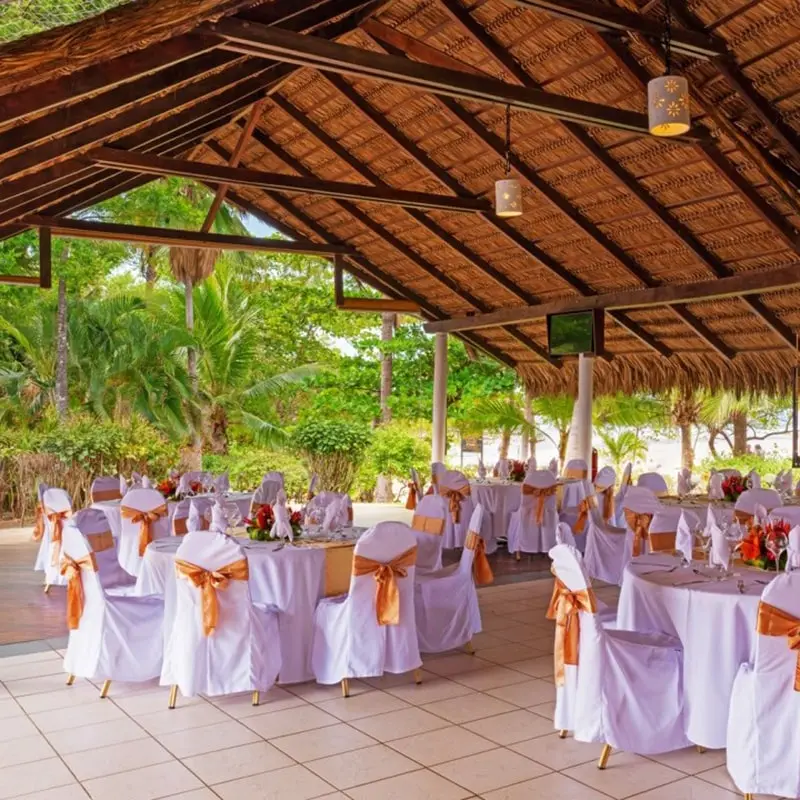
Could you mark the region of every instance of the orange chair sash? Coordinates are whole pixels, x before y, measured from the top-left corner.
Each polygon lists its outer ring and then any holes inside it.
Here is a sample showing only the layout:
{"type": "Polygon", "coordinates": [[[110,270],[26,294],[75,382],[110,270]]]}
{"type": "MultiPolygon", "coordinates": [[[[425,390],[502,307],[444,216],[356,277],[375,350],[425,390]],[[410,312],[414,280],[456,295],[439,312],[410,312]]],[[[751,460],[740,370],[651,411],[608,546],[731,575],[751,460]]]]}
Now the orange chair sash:
{"type": "Polygon", "coordinates": [[[591,588],[573,592],[555,576],[553,592],[545,618],[556,621],[554,652],[555,681],[557,686],[563,686],[565,682],[565,665],[577,665],[579,661],[580,623],[579,612],[596,613],[596,603],[595,596],[591,588]]]}
{"type": "Polygon", "coordinates": [[[408,491],[408,495],[405,506],[406,510],[415,510],[417,506],[417,499],[416,486],[413,481],[407,484],[408,491]]]}
{"type": "Polygon", "coordinates": [[[55,512],[45,509],[45,512],[51,525],[51,566],[58,566],[61,553],[61,545],[64,521],[72,515],[70,510],[55,512]]]}
{"type": "MultiPolygon", "coordinates": [[[[188,517],[173,517],[173,533],[177,536],[182,536],[188,533],[188,517]]],[[[210,524],[209,520],[201,516],[200,521],[200,528],[198,529],[204,531],[209,530],[210,524]]]]}
{"type": "Polygon", "coordinates": [[[795,617],[783,610],[762,601],[759,605],[757,621],[757,632],[762,635],[787,637],[789,649],[797,653],[797,659],[795,672],[794,691],[800,692],[800,618],[795,617]]]}
{"type": "Polygon", "coordinates": [[[668,532],[648,532],[648,539],[651,552],[673,552],[676,548],[676,531],[668,532]]]}
{"type": "Polygon", "coordinates": [[[411,525],[412,529],[421,532],[433,535],[442,535],[445,527],[445,521],[443,518],[423,516],[425,515],[414,514],[411,525]]]}
{"type": "Polygon", "coordinates": [[[67,608],[66,617],[69,630],[76,630],[79,626],[84,607],[84,596],[82,580],[82,570],[97,572],[97,565],[93,551],[82,558],[76,560],[65,554],[62,554],[60,565],[60,574],[67,579],[67,608]]]}
{"type": "Polygon", "coordinates": [[[103,551],[114,548],[114,539],[110,530],[88,534],[86,534],[86,538],[91,546],[93,552],[103,552],[103,551]]]}
{"type": "Polygon", "coordinates": [[[593,506],[595,501],[593,497],[586,497],[580,501],[578,508],[578,516],[573,526],[573,533],[582,533],[584,530],[589,516],[590,510],[593,506]]]}
{"type": "Polygon", "coordinates": [[[464,499],[472,494],[469,484],[458,489],[451,489],[443,486],[439,487],[439,494],[449,502],[449,509],[454,523],[458,524],[460,520],[461,506],[464,499]]]}
{"type": "Polygon", "coordinates": [[[164,504],[150,510],[144,511],[124,506],[121,507],[121,516],[135,524],[140,524],[139,547],[138,551],[140,557],[143,556],[146,549],[153,539],[152,525],[160,518],[168,515],[168,506],[164,504]]]}
{"type": "Polygon", "coordinates": [[[543,518],[545,507],[546,498],[556,495],[558,486],[554,485],[550,487],[537,487],[523,483],[522,486],[522,495],[537,497],[537,502],[535,508],[535,517],[537,524],[541,525],[543,522],[543,518]]]}
{"type": "Polygon", "coordinates": [[[601,490],[597,491],[598,496],[603,497],[602,510],[602,515],[604,522],[608,523],[614,515],[615,507],[614,487],[613,485],[601,490]]]}
{"type": "Polygon", "coordinates": [[[241,559],[214,570],[207,570],[197,565],[176,558],[175,565],[177,578],[188,580],[201,590],[201,603],[203,627],[205,636],[211,635],[218,625],[219,609],[217,591],[226,589],[230,580],[240,580],[247,581],[249,576],[248,563],[246,559],[241,559]]]}
{"type": "Polygon", "coordinates": [[[643,554],[644,548],[644,542],[647,541],[649,526],[654,515],[650,513],[637,513],[629,509],[625,509],[624,512],[626,523],[634,533],[633,550],[633,557],[643,554]]]}
{"type": "Polygon", "coordinates": [[[45,528],[44,518],[45,514],[43,505],[40,501],[36,506],[35,511],[35,517],[32,537],[34,541],[40,541],[43,536],[45,528]]]}
{"type": "Polygon", "coordinates": [[[579,468],[569,468],[565,470],[564,475],[565,478],[570,479],[582,480],[587,478],[588,474],[588,470],[579,468]]]}
{"type": "Polygon", "coordinates": [[[396,577],[406,577],[408,568],[415,565],[418,547],[414,546],[398,556],[389,563],[382,563],[360,555],[354,556],[352,574],[357,577],[373,573],[376,584],[375,600],[378,625],[398,625],[400,621],[400,600],[396,577]]]}
{"type": "Polygon", "coordinates": [[[95,490],[91,492],[91,502],[100,502],[118,500],[122,498],[122,495],[118,487],[115,489],[95,490]]]}
{"type": "Polygon", "coordinates": [[[493,572],[487,558],[486,551],[485,542],[481,536],[476,532],[470,531],[467,535],[465,542],[465,548],[474,551],[473,568],[473,576],[476,584],[480,586],[491,584],[494,579],[493,572]]]}

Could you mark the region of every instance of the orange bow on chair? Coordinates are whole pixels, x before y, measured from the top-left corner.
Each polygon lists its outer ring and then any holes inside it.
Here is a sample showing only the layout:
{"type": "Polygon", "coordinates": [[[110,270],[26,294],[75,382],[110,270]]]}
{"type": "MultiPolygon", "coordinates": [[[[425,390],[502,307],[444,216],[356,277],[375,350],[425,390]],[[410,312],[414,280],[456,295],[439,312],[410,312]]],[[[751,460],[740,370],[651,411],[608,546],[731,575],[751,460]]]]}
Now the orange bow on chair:
{"type": "Polygon", "coordinates": [[[634,557],[642,554],[644,550],[644,544],[648,538],[649,527],[653,517],[653,513],[637,513],[629,509],[625,509],[624,513],[627,524],[634,533],[633,550],[632,554],[634,557]]]}
{"type": "Polygon", "coordinates": [[[64,521],[72,515],[70,510],[55,512],[46,510],[46,514],[51,526],[51,566],[58,566],[61,552],[61,545],[64,521]]]}
{"type": "Polygon", "coordinates": [[[471,489],[469,484],[458,489],[452,489],[441,486],[439,488],[439,494],[449,502],[449,509],[454,523],[458,524],[460,520],[461,504],[465,498],[471,495],[471,489]]]}
{"type": "Polygon", "coordinates": [[[375,597],[377,621],[379,625],[397,625],[400,621],[400,600],[396,577],[406,577],[408,568],[416,564],[417,547],[415,546],[398,556],[390,562],[385,564],[360,555],[354,556],[352,574],[357,577],[373,573],[376,583],[376,593],[375,597]]]}
{"type": "Polygon", "coordinates": [[[476,584],[480,586],[493,583],[494,578],[493,573],[486,554],[485,542],[479,534],[473,531],[468,532],[465,542],[465,548],[474,551],[473,568],[473,576],[476,584]]]}
{"type": "Polygon", "coordinates": [[[246,559],[241,559],[214,570],[207,570],[197,565],[176,558],[175,565],[177,577],[188,580],[201,590],[202,604],[202,614],[204,634],[208,636],[214,631],[218,623],[219,609],[217,594],[217,590],[225,590],[230,580],[248,580],[249,574],[248,563],[246,559]]]}
{"type": "Polygon", "coordinates": [[[553,592],[545,618],[556,621],[554,653],[555,682],[560,688],[565,682],[565,665],[577,665],[579,661],[580,627],[579,612],[596,613],[596,600],[591,588],[573,592],[554,575],[555,580],[553,592]]]}
{"type": "Polygon", "coordinates": [[[535,512],[535,517],[537,524],[541,525],[543,522],[543,518],[545,507],[545,502],[548,497],[553,496],[557,493],[557,484],[550,487],[537,487],[523,483],[522,488],[523,495],[532,496],[537,498],[537,502],[535,512]]]}
{"type": "Polygon", "coordinates": [[[789,649],[798,653],[795,673],[794,690],[800,693],[800,620],[783,610],[762,601],[759,605],[757,623],[757,632],[763,635],[787,637],[789,649]]]}
{"type": "Polygon", "coordinates": [[[81,570],[97,572],[97,564],[93,552],[77,560],[63,553],[60,564],[60,574],[67,579],[67,621],[69,630],[78,629],[83,612],[84,604],[84,596],[81,570]]]}
{"type": "Polygon", "coordinates": [[[121,508],[121,513],[122,517],[136,524],[140,524],[139,547],[139,556],[142,557],[148,545],[153,539],[152,526],[158,519],[167,515],[168,511],[167,505],[165,504],[149,510],[145,511],[123,506],[121,508]]]}
{"type": "Polygon", "coordinates": [[[43,536],[45,528],[44,518],[45,514],[43,504],[38,502],[35,511],[35,517],[32,538],[35,541],[40,541],[43,536]]]}
{"type": "Polygon", "coordinates": [[[597,494],[603,498],[602,510],[602,514],[604,522],[608,523],[614,515],[615,508],[614,487],[613,485],[599,491],[597,494]]]}
{"type": "Polygon", "coordinates": [[[578,508],[578,516],[573,526],[573,533],[581,533],[584,529],[589,516],[590,511],[595,502],[593,497],[586,497],[580,501],[578,508]]]}
{"type": "Polygon", "coordinates": [[[406,510],[415,510],[417,506],[417,489],[416,484],[412,481],[407,484],[408,491],[408,495],[405,506],[406,510]]]}

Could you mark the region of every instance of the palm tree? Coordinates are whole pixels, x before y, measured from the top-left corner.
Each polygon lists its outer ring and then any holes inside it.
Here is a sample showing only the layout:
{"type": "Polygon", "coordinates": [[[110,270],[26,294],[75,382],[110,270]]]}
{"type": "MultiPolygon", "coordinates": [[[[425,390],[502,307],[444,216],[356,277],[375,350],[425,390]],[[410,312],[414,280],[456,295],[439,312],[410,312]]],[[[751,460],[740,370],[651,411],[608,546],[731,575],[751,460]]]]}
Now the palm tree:
{"type": "Polygon", "coordinates": [[[671,414],[673,423],[679,428],[681,447],[681,467],[691,470],[694,465],[694,451],[692,441],[692,426],[698,423],[700,406],[693,390],[684,388],[674,390],[670,396],[671,414]]]}
{"type": "Polygon", "coordinates": [[[747,452],[747,421],[749,412],[756,409],[760,404],[760,398],[750,395],[736,395],[728,390],[718,392],[704,392],[700,398],[699,420],[705,424],[709,431],[709,450],[716,456],[715,443],[717,436],[722,436],[728,443],[731,448],[733,455],[741,455],[747,452]],[[725,428],[733,424],[733,441],[725,430],[725,428]]]}
{"type": "Polygon", "coordinates": [[[519,433],[527,433],[530,439],[535,441],[537,432],[535,425],[526,420],[524,410],[515,394],[507,397],[495,396],[479,400],[472,406],[469,416],[463,420],[462,426],[467,432],[476,433],[486,431],[495,432],[501,434],[500,458],[507,458],[512,435],[519,433]]]}
{"type": "Polygon", "coordinates": [[[611,430],[602,430],[598,432],[603,445],[603,453],[611,462],[618,473],[624,463],[635,462],[644,458],[647,454],[647,444],[635,432],[628,430],[622,431],[615,435],[611,430]]]}
{"type": "Polygon", "coordinates": [[[532,404],[533,411],[537,418],[541,418],[552,427],[556,429],[558,438],[557,442],[543,430],[542,433],[556,445],[559,455],[559,461],[563,465],[565,460],[574,404],[574,398],[567,395],[557,395],[553,396],[536,398],[532,404]]]}

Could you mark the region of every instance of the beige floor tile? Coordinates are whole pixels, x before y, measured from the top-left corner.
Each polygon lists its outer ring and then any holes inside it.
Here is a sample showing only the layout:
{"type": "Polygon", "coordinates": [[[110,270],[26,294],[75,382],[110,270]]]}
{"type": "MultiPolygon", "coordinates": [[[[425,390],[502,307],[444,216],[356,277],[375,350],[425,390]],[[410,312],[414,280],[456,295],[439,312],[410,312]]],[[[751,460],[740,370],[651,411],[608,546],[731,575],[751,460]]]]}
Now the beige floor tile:
{"type": "MultiPolygon", "coordinates": [[[[169,701],[169,687],[159,687],[151,691],[132,694],[118,695],[112,695],[112,701],[127,714],[135,717],[167,710],[169,701]]],[[[198,696],[190,698],[179,698],[179,708],[195,705],[206,704],[206,700],[198,696]]]]}
{"type": "MultiPolygon", "coordinates": [[[[115,700],[124,697],[128,697],[140,694],[146,694],[158,691],[169,694],[169,688],[160,686],[160,678],[156,677],[147,681],[126,682],[120,681],[112,683],[109,697],[115,700]]],[[[103,684],[103,680],[97,680],[93,682],[99,690],[103,684]]]]}
{"type": "Polygon", "coordinates": [[[161,711],[137,716],[136,721],[151,734],[158,735],[204,726],[226,721],[230,719],[225,713],[208,703],[203,703],[181,706],[179,697],[177,707],[173,709],[166,708],[161,711]]]}
{"type": "Polygon", "coordinates": [[[449,679],[435,676],[428,680],[423,680],[423,684],[406,686],[400,686],[386,690],[391,694],[410,704],[419,705],[472,693],[470,689],[449,679]]]}
{"type": "Polygon", "coordinates": [[[493,665],[492,667],[471,673],[455,674],[452,679],[477,691],[483,691],[522,682],[527,679],[523,673],[501,666],[493,665]]]}
{"type": "Polygon", "coordinates": [[[19,800],[89,800],[89,795],[81,785],[76,782],[71,784],[57,787],[36,792],[22,796],[19,800]]]}
{"type": "Polygon", "coordinates": [[[482,795],[485,800],[530,800],[534,798],[538,800],[609,800],[607,796],[562,774],[554,772],[534,779],[489,792],[482,795]]]}
{"type": "Polygon", "coordinates": [[[354,800],[459,800],[470,796],[470,792],[434,773],[427,770],[418,770],[382,780],[366,785],[349,789],[348,794],[354,800]]]}
{"type": "Polygon", "coordinates": [[[507,749],[501,748],[437,765],[431,768],[436,772],[474,793],[479,794],[540,776],[550,772],[548,768],[507,749]]]}
{"type": "Polygon", "coordinates": [[[509,711],[515,710],[515,706],[479,692],[473,692],[471,694],[439,701],[425,705],[424,709],[453,723],[458,724],[509,711]]]}
{"type": "Polygon", "coordinates": [[[708,770],[697,773],[696,777],[725,789],[736,791],[736,787],[728,772],[726,765],[723,764],[708,770]]]}
{"type": "Polygon", "coordinates": [[[147,737],[147,733],[131,719],[124,718],[117,720],[86,726],[81,726],[71,730],[63,730],[48,735],[48,739],[55,750],[62,755],[147,737]]]}
{"type": "Polygon", "coordinates": [[[79,780],[83,781],[174,760],[172,756],[157,742],[151,738],[147,738],[70,754],[63,756],[65,762],[79,780]]]}
{"type": "Polygon", "coordinates": [[[0,665],[7,667],[23,664],[31,664],[44,661],[54,661],[61,664],[63,661],[54,650],[44,650],[38,652],[7,656],[0,658],[0,665]]]}
{"type": "Polygon", "coordinates": [[[525,710],[519,709],[510,712],[466,723],[464,727],[490,740],[502,745],[508,745],[538,736],[553,733],[552,723],[540,716],[525,710]]]}
{"type": "Polygon", "coordinates": [[[480,658],[499,664],[507,664],[512,662],[524,660],[540,656],[541,651],[522,643],[504,643],[495,647],[482,650],[480,654],[480,658]]]}
{"type": "Polygon", "coordinates": [[[265,739],[270,739],[336,724],[340,721],[337,718],[312,705],[306,705],[291,709],[247,718],[242,722],[265,739]]]}
{"type": "Polygon", "coordinates": [[[453,726],[420,735],[392,741],[390,746],[425,766],[441,763],[495,748],[493,743],[461,727],[453,726]]]}
{"type": "Polygon", "coordinates": [[[510,749],[536,761],[555,770],[561,770],[587,762],[597,762],[602,749],[600,745],[576,741],[571,735],[564,739],[560,739],[554,729],[551,735],[544,735],[510,745],[510,749]]]}
{"type": "Polygon", "coordinates": [[[96,687],[85,681],[81,683],[76,682],[68,691],[60,690],[22,696],[16,699],[20,706],[29,714],[33,714],[48,711],[53,711],[64,708],[73,708],[92,704],[99,699],[99,693],[96,687]]]}
{"type": "Polygon", "coordinates": [[[52,788],[75,783],[75,779],[61,760],[56,757],[52,757],[29,763],[11,766],[0,769],[0,798],[4,799],[52,788]]]}
{"type": "Polygon", "coordinates": [[[482,622],[482,630],[491,633],[495,633],[499,635],[502,630],[519,626],[519,621],[510,617],[504,613],[487,613],[482,615],[481,624],[482,622]]]}
{"type": "Polygon", "coordinates": [[[351,787],[369,783],[417,769],[418,765],[409,759],[383,745],[376,745],[358,751],[348,756],[333,756],[309,762],[305,766],[337,789],[346,790],[351,787]]]}
{"type": "Polygon", "coordinates": [[[485,649],[491,648],[507,644],[508,640],[496,634],[486,632],[482,632],[473,636],[472,641],[473,646],[478,653],[485,649]]]}
{"type": "Polygon", "coordinates": [[[554,667],[552,654],[545,654],[540,656],[507,664],[508,668],[512,669],[531,676],[539,678],[548,676],[552,676],[554,667]]]}
{"type": "Polygon", "coordinates": [[[26,716],[21,717],[15,716],[3,720],[0,726],[0,743],[19,738],[32,736],[38,734],[38,730],[26,716]]]}
{"type": "Polygon", "coordinates": [[[177,760],[165,763],[119,773],[83,782],[93,800],[152,800],[203,787],[201,782],[177,760]]]}
{"type": "Polygon", "coordinates": [[[729,791],[701,780],[695,777],[687,777],[679,781],[636,795],[636,800],[733,800],[742,796],[738,793],[729,791]]]}
{"type": "Polygon", "coordinates": [[[340,792],[336,792],[324,795],[320,797],[314,800],[349,800],[346,795],[340,792]]]}
{"type": "Polygon", "coordinates": [[[614,798],[625,798],[683,778],[684,774],[663,765],[633,754],[615,752],[611,757],[606,769],[600,771],[593,762],[566,769],[564,773],[614,798]]]}
{"type": "Polygon", "coordinates": [[[174,755],[179,758],[186,758],[197,755],[235,747],[258,741],[260,738],[255,732],[238,722],[232,720],[213,725],[198,727],[166,734],[161,734],[156,737],[161,744],[174,755]]]}
{"type": "Polygon", "coordinates": [[[272,739],[271,743],[296,761],[303,763],[313,760],[344,753],[375,745],[377,741],[347,724],[338,724],[272,739]]]}
{"type": "Polygon", "coordinates": [[[426,670],[442,677],[454,677],[464,673],[476,671],[493,667],[495,665],[490,662],[485,661],[476,655],[456,654],[428,661],[426,664],[426,670]]]}
{"type": "MultiPolygon", "coordinates": [[[[282,688],[310,703],[317,703],[342,697],[341,684],[325,685],[310,682],[308,683],[290,685],[282,688]]],[[[368,691],[372,691],[373,687],[359,680],[350,680],[350,695],[354,696],[368,691]]]]}
{"type": "MultiPolygon", "coordinates": [[[[415,676],[413,671],[404,673],[385,673],[384,675],[370,678],[364,678],[363,682],[370,687],[383,690],[398,687],[415,685],[415,676]]],[[[434,674],[423,669],[421,673],[423,680],[433,679],[434,674]]]]}
{"type": "Polygon", "coordinates": [[[124,719],[126,715],[117,707],[113,703],[103,700],[96,696],[94,701],[83,704],[78,712],[73,708],[65,708],[31,714],[30,719],[43,733],[49,733],[73,728],[77,723],[81,725],[89,725],[124,719]]]}
{"type": "Polygon", "coordinates": [[[23,764],[45,759],[56,756],[56,754],[43,736],[39,735],[34,735],[6,741],[0,745],[0,768],[23,764]]]}
{"type": "Polygon", "coordinates": [[[183,759],[183,763],[205,783],[209,785],[233,780],[290,766],[295,762],[267,742],[258,742],[249,744],[183,759]]]}
{"type": "Polygon", "coordinates": [[[258,706],[252,706],[252,692],[241,693],[225,697],[209,698],[212,703],[227,714],[238,719],[253,716],[260,714],[281,711],[303,705],[306,703],[302,698],[274,686],[269,692],[260,694],[258,706]]]}
{"type": "Polygon", "coordinates": [[[55,691],[59,690],[66,691],[78,685],[85,685],[85,681],[77,682],[71,687],[67,687],[66,682],[66,676],[63,670],[57,674],[14,680],[5,681],[4,684],[10,695],[17,697],[44,692],[55,691]]]}
{"type": "Polygon", "coordinates": [[[531,707],[547,702],[553,702],[555,698],[555,688],[553,684],[537,679],[530,679],[523,682],[487,690],[486,694],[521,707],[531,707]]]}
{"type": "Polygon", "coordinates": [[[4,682],[12,681],[20,679],[27,679],[42,676],[59,675],[66,679],[66,674],[64,670],[63,661],[58,658],[25,663],[8,664],[6,659],[0,659],[0,679],[4,682]]]}
{"type": "Polygon", "coordinates": [[[416,706],[396,711],[367,717],[350,722],[352,726],[382,742],[419,734],[450,725],[448,721],[416,706]]]}
{"type": "MultiPolygon", "coordinates": [[[[535,644],[538,649],[545,644],[544,637],[538,632],[534,633],[529,626],[513,624],[515,626],[502,629],[493,633],[494,636],[507,641],[532,646],[535,644]]],[[[552,634],[546,643],[552,650],[553,642],[552,634]]]]}
{"type": "Polygon", "coordinates": [[[4,720],[13,717],[25,716],[25,712],[15,699],[8,697],[9,698],[0,699],[0,720],[4,720]]]}
{"type": "Polygon", "coordinates": [[[528,710],[551,721],[555,718],[555,700],[540,704],[529,707],[528,710]]]}
{"type": "Polygon", "coordinates": [[[359,719],[365,717],[408,708],[408,704],[393,695],[386,692],[376,690],[355,696],[326,701],[317,704],[320,709],[342,720],[347,721],[359,719]]]}
{"type": "Polygon", "coordinates": [[[665,765],[689,774],[696,774],[726,764],[726,750],[710,750],[700,753],[695,746],[680,750],[648,757],[665,765]]]}
{"type": "Polygon", "coordinates": [[[183,792],[169,796],[168,800],[219,800],[217,795],[209,789],[204,787],[200,789],[183,792]]]}
{"type": "Polygon", "coordinates": [[[331,792],[333,788],[303,766],[298,765],[216,785],[212,788],[222,800],[308,800],[331,792]]]}

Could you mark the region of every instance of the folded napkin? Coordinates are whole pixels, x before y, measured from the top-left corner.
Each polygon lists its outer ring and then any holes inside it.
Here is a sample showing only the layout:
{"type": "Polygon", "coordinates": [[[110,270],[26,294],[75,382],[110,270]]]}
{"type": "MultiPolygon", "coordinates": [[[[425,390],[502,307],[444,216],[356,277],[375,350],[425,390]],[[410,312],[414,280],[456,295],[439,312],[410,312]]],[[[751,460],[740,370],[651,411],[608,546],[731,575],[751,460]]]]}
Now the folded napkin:
{"type": "Polygon", "coordinates": [[[121,497],[124,497],[128,490],[128,486],[126,480],[122,474],[120,474],[119,477],[120,486],[119,487],[121,497]]]}
{"type": "Polygon", "coordinates": [[[202,530],[202,515],[196,501],[190,501],[189,513],[188,513],[186,521],[186,529],[188,533],[202,530]]]}
{"type": "Polygon", "coordinates": [[[549,462],[548,469],[553,475],[558,476],[558,461],[555,457],[549,462]]]}
{"type": "Polygon", "coordinates": [[[792,490],[793,484],[793,479],[791,470],[787,470],[784,475],[784,483],[783,490],[785,494],[790,494],[792,490]]]}
{"type": "Polygon", "coordinates": [[[690,481],[684,474],[683,470],[678,473],[677,480],[677,494],[680,496],[684,496],[690,493],[691,486],[690,481]]]}
{"type": "Polygon", "coordinates": [[[787,570],[796,569],[800,568],[800,524],[792,528],[788,535],[787,558],[787,562],[786,566],[787,570]]]}
{"type": "Polygon", "coordinates": [[[694,537],[685,515],[681,513],[678,523],[676,533],[676,548],[683,556],[687,561],[691,562],[693,553],[694,537]]]}
{"type": "Polygon", "coordinates": [[[482,459],[479,459],[478,468],[477,472],[479,480],[485,480],[487,476],[487,472],[486,468],[482,459]]]}
{"type": "Polygon", "coordinates": [[[508,459],[499,459],[495,467],[496,474],[500,479],[505,480],[509,477],[510,471],[510,464],[508,459]]]}
{"type": "Polygon", "coordinates": [[[719,500],[723,499],[724,495],[722,488],[723,476],[721,473],[715,472],[710,475],[708,486],[708,496],[710,500],[719,500]]]}
{"type": "Polygon", "coordinates": [[[180,478],[178,484],[177,490],[177,494],[182,497],[187,496],[191,494],[191,489],[189,475],[184,473],[180,478]]]}
{"type": "Polygon", "coordinates": [[[326,507],[322,525],[323,530],[330,532],[340,525],[346,524],[347,516],[347,496],[332,502],[326,507]]]}
{"type": "Polygon", "coordinates": [[[756,524],[766,524],[769,520],[769,514],[765,506],[761,504],[755,504],[753,511],[753,522],[756,524]]]}
{"type": "Polygon", "coordinates": [[[140,488],[142,485],[142,476],[137,472],[131,472],[131,488],[140,488]]]}
{"type": "Polygon", "coordinates": [[[214,503],[211,509],[211,514],[210,531],[223,534],[227,533],[228,527],[228,520],[226,511],[222,502],[218,498],[214,503]]]}
{"type": "Polygon", "coordinates": [[[748,474],[747,479],[747,484],[749,488],[756,489],[761,488],[761,477],[755,470],[751,470],[748,474]]]}
{"type": "Polygon", "coordinates": [[[731,552],[730,544],[724,536],[722,531],[715,520],[710,526],[711,544],[711,549],[710,560],[712,565],[724,567],[726,570],[730,562],[731,552]]]}
{"type": "Polygon", "coordinates": [[[146,475],[142,477],[141,482],[141,487],[144,489],[151,489],[152,485],[148,476],[146,476],[146,475]]]}

